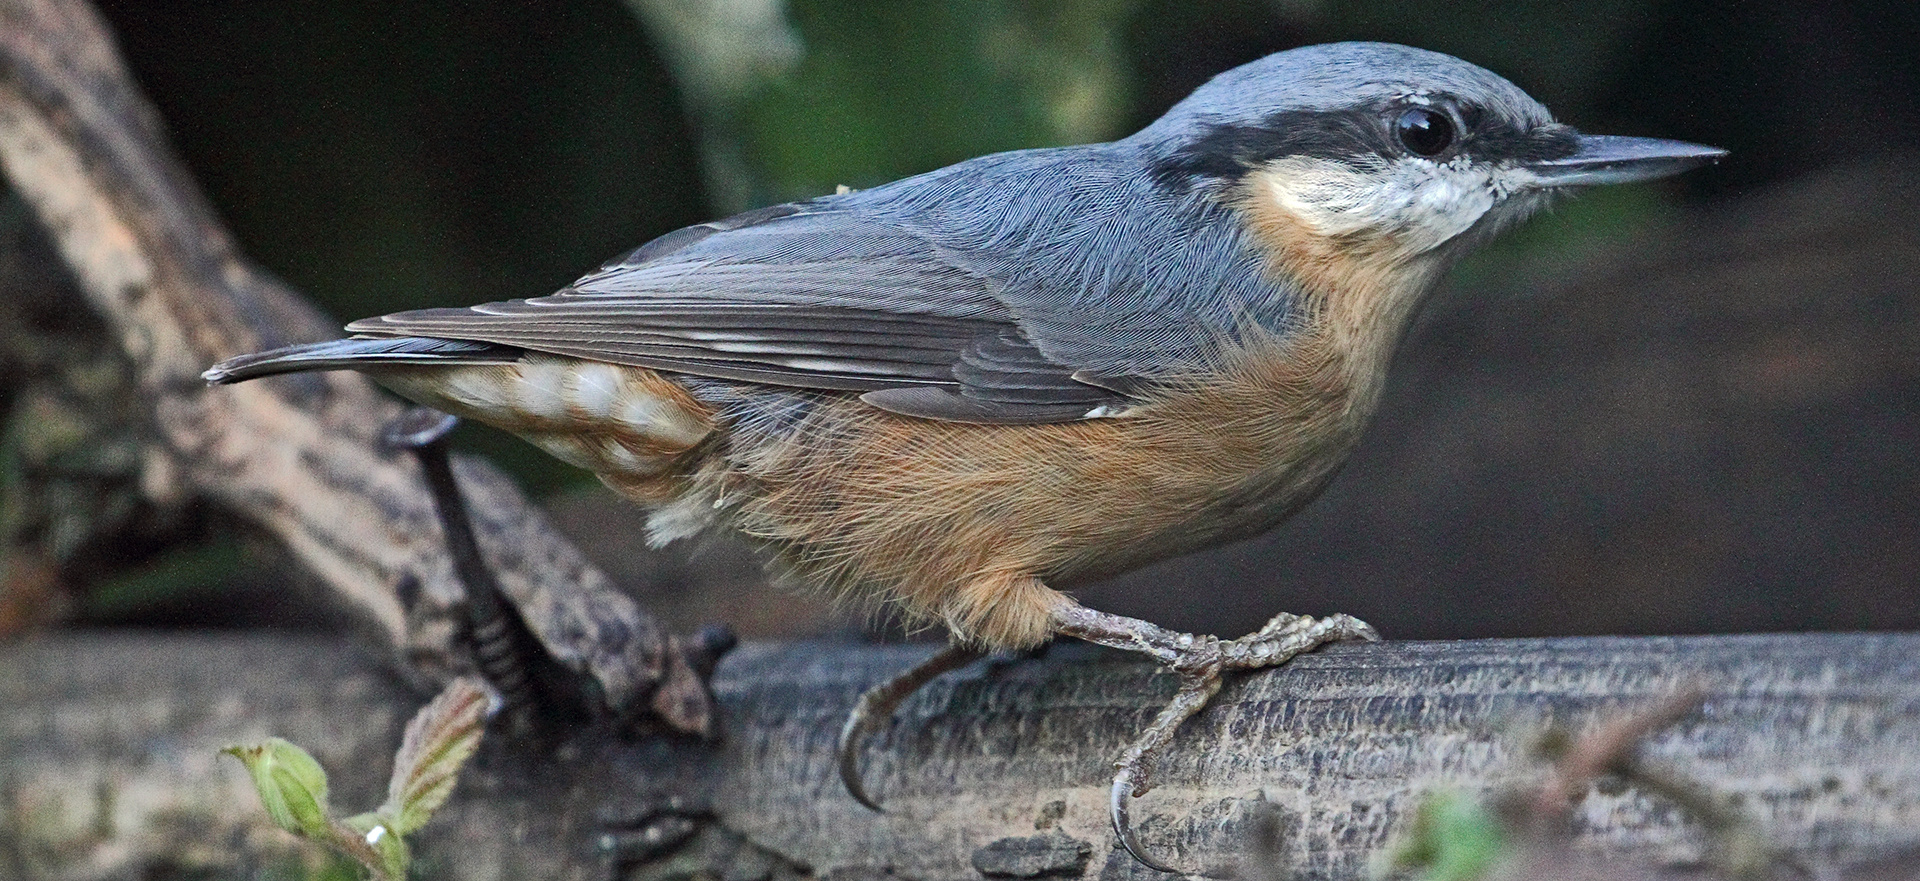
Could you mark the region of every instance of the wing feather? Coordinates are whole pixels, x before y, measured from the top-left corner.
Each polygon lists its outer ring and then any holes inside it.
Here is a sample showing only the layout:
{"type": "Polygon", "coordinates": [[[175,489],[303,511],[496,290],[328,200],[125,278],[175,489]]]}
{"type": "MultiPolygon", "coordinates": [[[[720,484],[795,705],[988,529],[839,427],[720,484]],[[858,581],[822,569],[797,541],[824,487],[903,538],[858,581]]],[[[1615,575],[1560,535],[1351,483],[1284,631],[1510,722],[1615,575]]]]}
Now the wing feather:
{"type": "Polygon", "coordinates": [[[472,308],[410,311],[354,322],[347,330],[361,335],[467,340],[708,377],[806,388],[870,392],[862,398],[879,407],[924,417],[974,422],[1050,422],[1082,418],[1092,407],[1124,400],[1116,391],[1074,379],[1075,367],[1053,362],[1026,335],[1000,295],[1002,282],[949,261],[933,243],[902,228],[858,217],[814,202],[767,209],[666,234],[550,296],[483,304],[472,308]]]}

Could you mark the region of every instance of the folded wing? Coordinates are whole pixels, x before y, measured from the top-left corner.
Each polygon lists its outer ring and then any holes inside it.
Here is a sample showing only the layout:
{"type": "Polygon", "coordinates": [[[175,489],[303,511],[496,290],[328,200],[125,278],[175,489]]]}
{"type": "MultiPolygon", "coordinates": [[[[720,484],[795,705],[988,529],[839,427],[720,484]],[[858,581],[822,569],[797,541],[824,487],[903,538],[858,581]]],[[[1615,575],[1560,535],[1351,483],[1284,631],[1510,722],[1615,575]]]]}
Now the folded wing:
{"type": "Polygon", "coordinates": [[[1054,363],[1029,339],[1001,297],[998,280],[962,269],[931,242],[902,229],[835,208],[831,199],[773,207],[668,233],[550,296],[485,304],[469,308],[410,311],[356,322],[347,329],[362,335],[468,340],[707,377],[816,389],[862,392],[874,406],[915,416],[969,422],[1019,423],[1069,421],[1126,399],[1113,389],[1075,380],[1076,365],[1054,363]]]}

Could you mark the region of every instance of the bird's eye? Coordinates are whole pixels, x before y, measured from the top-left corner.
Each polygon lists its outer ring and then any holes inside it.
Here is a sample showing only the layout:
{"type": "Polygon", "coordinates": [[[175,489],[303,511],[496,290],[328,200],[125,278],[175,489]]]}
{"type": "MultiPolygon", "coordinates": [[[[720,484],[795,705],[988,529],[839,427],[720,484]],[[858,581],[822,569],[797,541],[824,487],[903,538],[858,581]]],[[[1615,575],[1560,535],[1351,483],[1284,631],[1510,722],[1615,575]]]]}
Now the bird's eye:
{"type": "Polygon", "coordinates": [[[1455,139],[1454,125],[1446,114],[1426,107],[1413,107],[1402,112],[1394,122],[1394,129],[1397,137],[1406,148],[1417,155],[1430,157],[1438,155],[1450,147],[1455,139]]]}

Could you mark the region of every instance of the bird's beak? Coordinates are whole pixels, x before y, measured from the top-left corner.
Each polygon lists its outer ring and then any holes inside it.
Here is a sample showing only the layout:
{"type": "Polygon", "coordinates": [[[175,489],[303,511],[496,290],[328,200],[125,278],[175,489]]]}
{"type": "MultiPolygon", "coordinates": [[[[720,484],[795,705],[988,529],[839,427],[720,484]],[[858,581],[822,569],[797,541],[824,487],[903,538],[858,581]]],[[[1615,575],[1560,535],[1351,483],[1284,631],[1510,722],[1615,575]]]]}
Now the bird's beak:
{"type": "Polygon", "coordinates": [[[1649,138],[1595,135],[1579,135],[1577,150],[1570,156],[1528,164],[1527,168],[1538,178],[1540,187],[1561,187],[1624,183],[1650,180],[1675,174],[1717,161],[1728,154],[1726,150],[1679,141],[1649,138]]]}

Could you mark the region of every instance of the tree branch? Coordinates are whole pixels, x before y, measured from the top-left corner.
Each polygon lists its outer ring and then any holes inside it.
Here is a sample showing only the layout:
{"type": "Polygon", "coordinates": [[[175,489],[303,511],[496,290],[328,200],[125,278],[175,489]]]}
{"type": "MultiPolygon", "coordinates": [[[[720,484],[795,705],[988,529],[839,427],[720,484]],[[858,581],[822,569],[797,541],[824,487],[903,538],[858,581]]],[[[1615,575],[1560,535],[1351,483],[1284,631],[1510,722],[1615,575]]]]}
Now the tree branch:
{"type": "MultiPolygon", "coordinates": [[[[441,681],[469,665],[455,645],[462,597],[414,463],[375,444],[377,429],[399,406],[356,375],[308,376],[208,391],[198,376],[213,361],[244,351],[336,335],[336,331],[297,295],[242,258],[159,135],[152,110],[137,94],[94,12],[79,0],[3,0],[0,4],[0,168],[53,237],[88,306],[107,323],[108,342],[127,357],[151,435],[140,459],[139,489],[162,508],[207,498],[273,534],[331,589],[336,600],[370,625],[415,674],[441,681]]],[[[480,543],[523,618],[559,660],[596,678],[614,709],[649,702],[670,724],[695,731],[707,723],[708,703],[675,640],[596,569],[491,467],[466,459],[457,468],[476,513],[480,543]]]]}
{"type": "MultiPolygon", "coordinates": [[[[1529,741],[1550,722],[1581,731],[1691,684],[1706,697],[1702,710],[1650,739],[1641,758],[1704,784],[1801,865],[1827,873],[1920,843],[1920,635],[1794,635],[1786,636],[1526,640],[1340,645],[1236,682],[1179,734],[1157,789],[1140,801],[1141,835],[1160,855],[1208,877],[1232,873],[1266,804],[1279,809],[1281,870],[1261,877],[1358,878],[1426,791],[1441,787],[1480,791],[1547,773],[1527,756],[1529,741]]],[[[1150,665],[1115,654],[1065,646],[1044,659],[983,663],[934,682],[865,748],[866,778],[888,813],[870,813],[842,792],[833,772],[836,731],[856,696],[929,650],[820,644],[748,644],[726,659],[714,681],[726,722],[721,742],[580,739],[546,756],[529,757],[493,738],[442,814],[415,842],[425,877],[602,878],[613,855],[627,854],[629,878],[825,876],[978,879],[982,872],[1051,866],[1062,876],[1158,878],[1113,847],[1104,806],[1109,761],[1163,702],[1173,683],[1150,665]]],[[[74,635],[0,648],[0,764],[5,812],[19,819],[0,834],[0,858],[65,860],[39,877],[137,876],[160,860],[201,860],[205,869],[255,866],[287,843],[266,828],[238,767],[217,768],[213,753],[229,742],[275,733],[312,749],[334,776],[337,804],[376,803],[403,722],[421,700],[328,641],[281,636],[169,637],[74,635]]],[[[1706,845],[1699,829],[1665,801],[1630,788],[1599,786],[1577,794],[1578,846],[1685,863],[1706,845]]]]}

